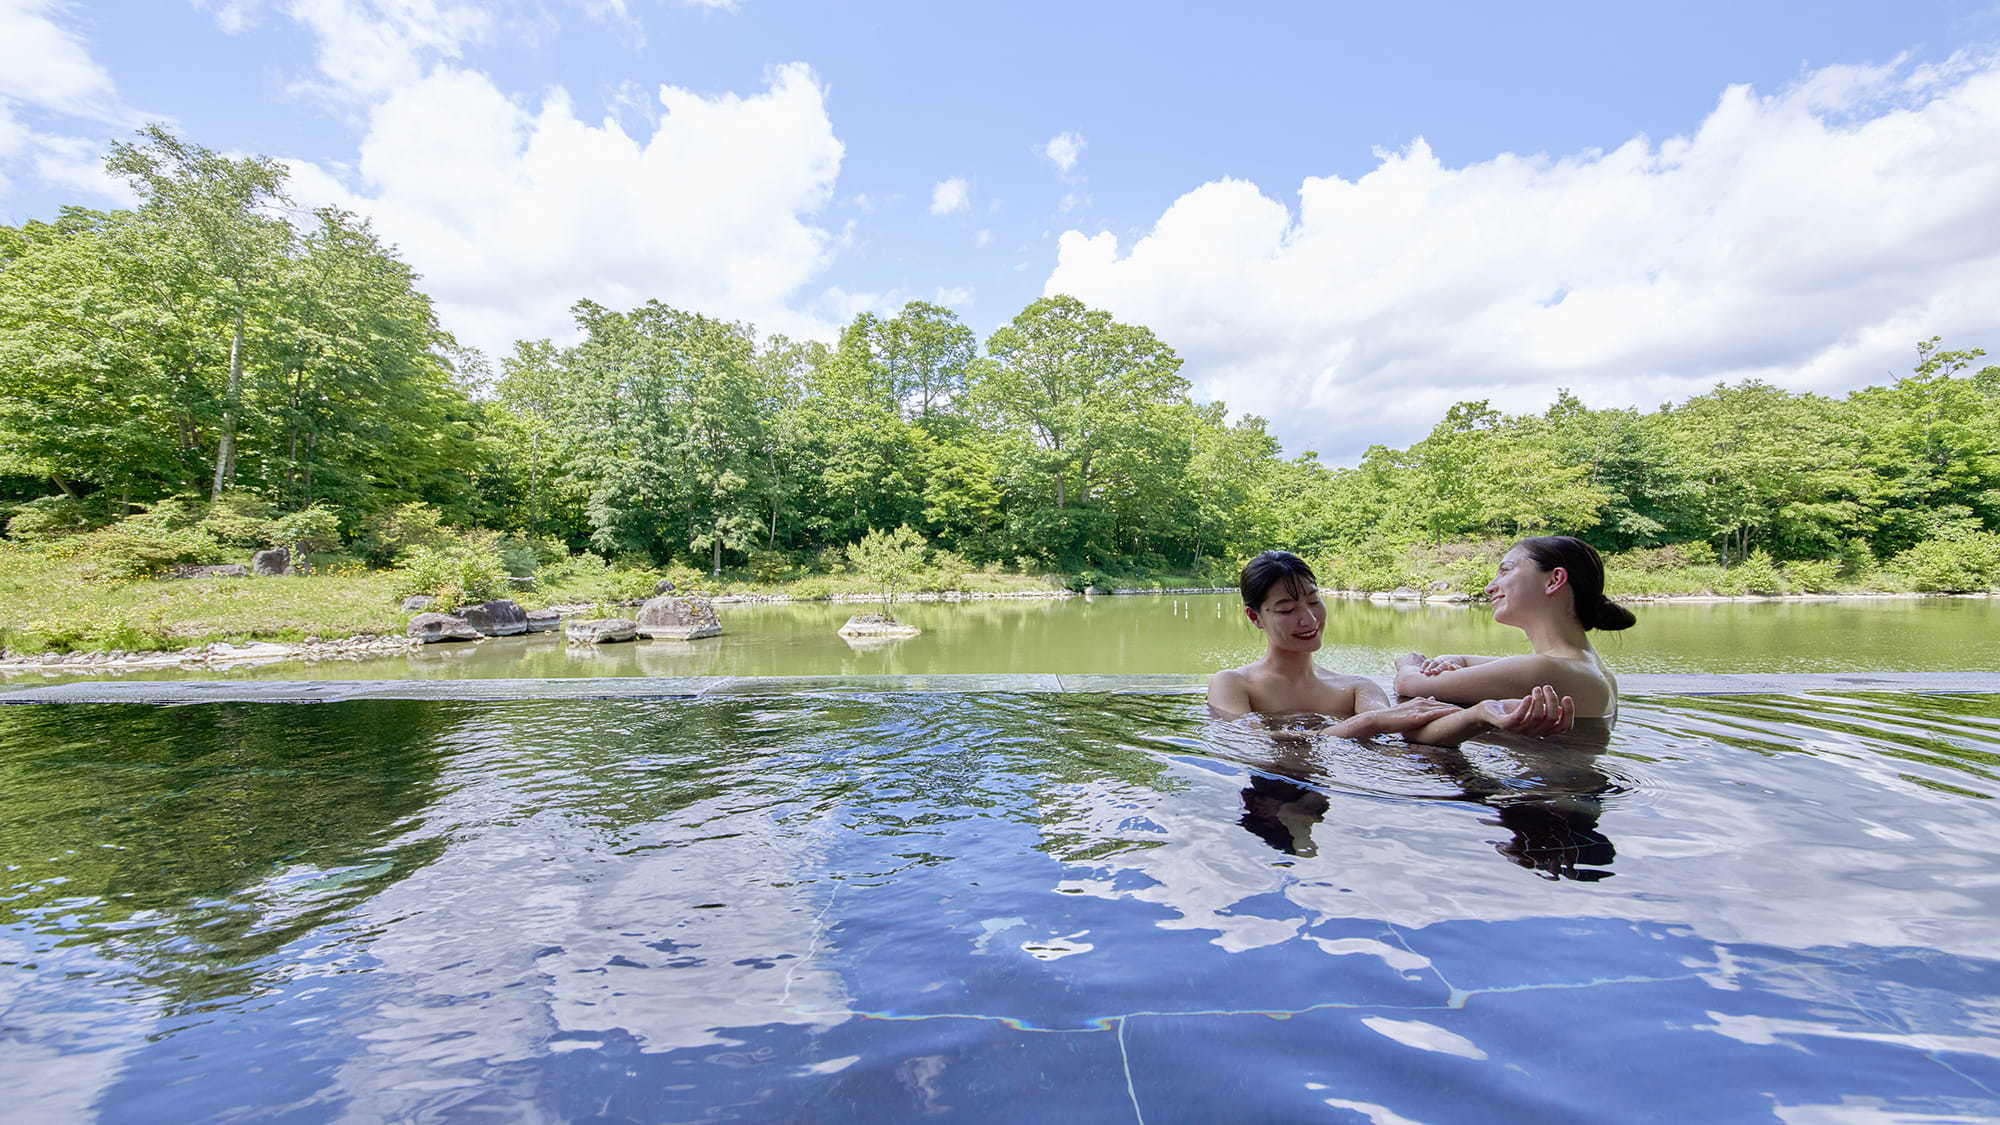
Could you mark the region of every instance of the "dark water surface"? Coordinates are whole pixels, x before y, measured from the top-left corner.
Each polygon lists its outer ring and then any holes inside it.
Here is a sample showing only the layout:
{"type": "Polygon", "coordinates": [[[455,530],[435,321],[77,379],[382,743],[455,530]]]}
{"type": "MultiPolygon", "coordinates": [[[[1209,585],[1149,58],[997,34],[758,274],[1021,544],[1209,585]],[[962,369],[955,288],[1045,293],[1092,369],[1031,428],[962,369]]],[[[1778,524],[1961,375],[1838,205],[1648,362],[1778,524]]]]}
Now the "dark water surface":
{"type": "MultiPolygon", "coordinates": [[[[1085,674],[1207,673],[1257,658],[1263,646],[1232,595],[898,604],[895,615],[925,630],[914,639],[849,644],[835,633],[849,615],[879,607],[816,603],[720,606],[725,635],[693,642],[651,641],[605,646],[568,646],[555,634],[429,646],[408,657],[121,673],[129,679],[395,679],[1028,673],[1085,674]]],[[[1636,603],[1640,626],[1623,633],[1594,635],[1615,670],[1630,673],[1973,671],[2000,669],[2000,598],[1892,598],[1790,602],[1636,603]]],[[[1489,608],[1331,600],[1320,664],[1336,671],[1385,676],[1394,657],[1404,651],[1505,653],[1527,651],[1521,632],[1492,622],[1489,608]]],[[[8,674],[0,685],[32,685],[84,678],[78,672],[56,669],[8,674]]]]}
{"type": "Polygon", "coordinates": [[[1631,700],[1607,748],[1471,746],[1457,753],[1216,727],[1186,697],[802,696],[675,701],[0,707],[0,1115],[14,1120],[909,1120],[932,1115],[1003,1121],[1975,1120],[2000,1114],[2000,696],[1838,696],[1631,700]]]}

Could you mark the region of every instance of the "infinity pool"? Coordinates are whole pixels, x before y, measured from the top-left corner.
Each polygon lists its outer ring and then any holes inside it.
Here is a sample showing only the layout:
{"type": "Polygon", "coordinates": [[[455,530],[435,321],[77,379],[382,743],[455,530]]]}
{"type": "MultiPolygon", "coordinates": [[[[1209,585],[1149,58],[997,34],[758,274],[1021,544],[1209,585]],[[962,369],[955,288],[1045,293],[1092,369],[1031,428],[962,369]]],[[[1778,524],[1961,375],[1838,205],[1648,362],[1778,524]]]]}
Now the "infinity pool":
{"type": "Polygon", "coordinates": [[[1212,725],[1197,699],[1161,696],[797,694],[672,700],[8,706],[0,714],[0,1113],[18,1120],[982,1120],[1013,1121],[1970,1120],[2000,1113],[2000,696],[1827,695],[1632,699],[1615,733],[1563,747],[1468,746],[1462,754],[1212,725]]]}

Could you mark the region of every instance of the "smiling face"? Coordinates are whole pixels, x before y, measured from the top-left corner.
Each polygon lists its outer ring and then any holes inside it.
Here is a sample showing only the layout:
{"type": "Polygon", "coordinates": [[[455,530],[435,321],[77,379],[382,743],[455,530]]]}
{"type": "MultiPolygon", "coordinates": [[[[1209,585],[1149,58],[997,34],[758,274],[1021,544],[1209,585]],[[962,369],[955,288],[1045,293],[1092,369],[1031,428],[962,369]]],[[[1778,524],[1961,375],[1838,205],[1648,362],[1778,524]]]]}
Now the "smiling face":
{"type": "Polygon", "coordinates": [[[1549,610],[1567,587],[1567,574],[1561,567],[1546,571],[1523,547],[1516,546],[1502,558],[1496,578],[1485,587],[1485,593],[1492,603],[1495,622],[1518,626],[1549,610]]]}
{"type": "Polygon", "coordinates": [[[1312,652],[1320,649],[1326,612],[1314,582],[1302,579],[1295,582],[1281,581],[1273,585],[1263,603],[1256,609],[1246,609],[1247,616],[1267,637],[1274,648],[1290,651],[1312,652]]]}

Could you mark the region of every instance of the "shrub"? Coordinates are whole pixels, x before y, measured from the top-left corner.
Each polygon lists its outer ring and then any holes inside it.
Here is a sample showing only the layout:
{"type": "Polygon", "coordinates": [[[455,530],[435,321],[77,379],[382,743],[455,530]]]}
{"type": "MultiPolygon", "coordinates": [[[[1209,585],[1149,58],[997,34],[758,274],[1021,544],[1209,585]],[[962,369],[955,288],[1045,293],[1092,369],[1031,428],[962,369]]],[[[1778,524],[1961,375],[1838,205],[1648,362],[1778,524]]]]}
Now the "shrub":
{"type": "Polygon", "coordinates": [[[971,563],[955,551],[939,550],[933,552],[928,572],[921,581],[922,587],[929,590],[944,591],[961,589],[966,576],[974,570],[971,563]]]}
{"type": "Polygon", "coordinates": [[[271,520],[265,531],[265,541],[273,546],[286,546],[302,558],[314,552],[324,552],[339,547],[338,508],[315,502],[306,507],[271,520]]]}
{"type": "Polygon", "coordinates": [[[761,584],[772,584],[782,581],[793,569],[792,560],[786,553],[778,551],[754,551],[749,554],[748,568],[752,581],[761,584]]]}
{"type": "Polygon", "coordinates": [[[1772,557],[1765,551],[1757,550],[1741,563],[1725,571],[1717,585],[1718,592],[1729,594],[1749,594],[1769,595],[1785,593],[1787,586],[1772,557]]]}
{"type": "Polygon", "coordinates": [[[419,547],[434,546],[450,538],[442,523],[442,513],[436,508],[421,502],[409,502],[370,517],[363,523],[355,541],[362,553],[372,561],[382,564],[393,562],[402,555],[419,547]]]}
{"type": "Polygon", "coordinates": [[[1826,593],[1834,591],[1839,583],[1841,564],[1835,560],[1810,560],[1788,563],[1783,568],[1784,579],[1794,588],[1815,593],[1826,593]]]}
{"type": "Polygon", "coordinates": [[[861,541],[847,546],[847,554],[850,565],[884,593],[886,600],[892,604],[898,591],[908,587],[923,566],[927,548],[923,535],[904,524],[893,531],[870,530],[861,541]]]}
{"type": "Polygon", "coordinates": [[[541,557],[532,543],[516,537],[509,536],[501,539],[497,546],[505,573],[511,576],[523,577],[535,575],[540,568],[541,557]]]}
{"type": "Polygon", "coordinates": [[[5,528],[9,537],[20,542],[42,542],[86,533],[107,525],[115,518],[110,503],[101,492],[88,497],[78,498],[62,495],[40,497],[15,506],[5,528]]]}
{"type": "Polygon", "coordinates": [[[429,594],[450,605],[482,601],[502,596],[505,584],[500,573],[504,566],[498,548],[498,534],[489,532],[473,532],[447,541],[411,549],[398,569],[397,596],[429,594]]]}
{"type": "Polygon", "coordinates": [[[1960,533],[1956,538],[1926,540],[1896,555],[1889,563],[1889,569],[1909,582],[1912,588],[1920,591],[1957,593],[1986,591],[2000,582],[2000,534],[1985,532],[1960,533]]]}
{"type": "Polygon", "coordinates": [[[209,505],[199,521],[199,527],[220,543],[232,547],[248,549],[265,546],[269,542],[270,508],[262,498],[252,493],[238,491],[229,493],[209,505]]]}

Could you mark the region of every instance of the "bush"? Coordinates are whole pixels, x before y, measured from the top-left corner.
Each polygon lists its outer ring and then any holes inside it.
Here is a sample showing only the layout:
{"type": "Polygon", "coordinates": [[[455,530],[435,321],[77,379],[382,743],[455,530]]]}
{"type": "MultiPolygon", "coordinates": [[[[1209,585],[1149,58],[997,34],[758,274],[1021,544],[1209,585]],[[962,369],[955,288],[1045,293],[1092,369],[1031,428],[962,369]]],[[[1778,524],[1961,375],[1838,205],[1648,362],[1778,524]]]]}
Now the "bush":
{"type": "Polygon", "coordinates": [[[501,597],[506,592],[501,573],[504,565],[498,547],[499,535],[489,532],[474,532],[450,540],[409,550],[398,570],[397,597],[428,593],[449,606],[501,597]]]}
{"type": "Polygon", "coordinates": [[[1724,572],[1717,586],[1718,592],[1738,595],[1745,594],[1772,595],[1787,592],[1787,585],[1771,556],[1766,551],[1758,550],[1752,552],[1749,558],[1724,572]]]}
{"type": "Polygon", "coordinates": [[[269,506],[260,496],[245,492],[231,492],[209,505],[199,521],[199,527],[221,544],[241,549],[254,549],[269,544],[270,518],[269,506]]]}
{"type": "Polygon", "coordinates": [[[1841,565],[1837,560],[1811,560],[1788,563],[1783,568],[1784,579],[1794,588],[1815,593],[1832,593],[1839,584],[1841,565]]]}
{"type": "Polygon", "coordinates": [[[1926,540],[1896,555],[1889,563],[1889,569],[1909,582],[1912,588],[1919,591],[1957,593],[1986,591],[2000,582],[2000,534],[1985,532],[1960,533],[1956,538],[1926,540]]]}
{"type": "Polygon", "coordinates": [[[541,556],[532,543],[516,537],[509,536],[500,540],[497,547],[506,573],[511,576],[524,577],[535,575],[540,568],[541,556]]]}
{"type": "Polygon", "coordinates": [[[435,546],[449,539],[450,535],[442,526],[442,513],[430,505],[419,502],[410,502],[372,516],[363,523],[355,539],[356,546],[364,556],[379,564],[392,563],[404,554],[420,547],[435,546]]]}
{"type": "Polygon", "coordinates": [[[14,506],[6,527],[8,536],[21,543],[40,542],[84,534],[107,525],[115,518],[109,502],[101,492],[85,498],[73,498],[65,495],[45,496],[14,506]]]}
{"type": "Polygon", "coordinates": [[[793,562],[788,554],[778,551],[754,551],[749,554],[748,571],[753,582],[766,585],[780,582],[793,571],[793,562]]]}
{"type": "Polygon", "coordinates": [[[265,541],[272,546],[285,546],[302,558],[312,553],[329,551],[340,546],[337,508],[314,501],[307,507],[271,520],[265,531],[265,541]]]}

